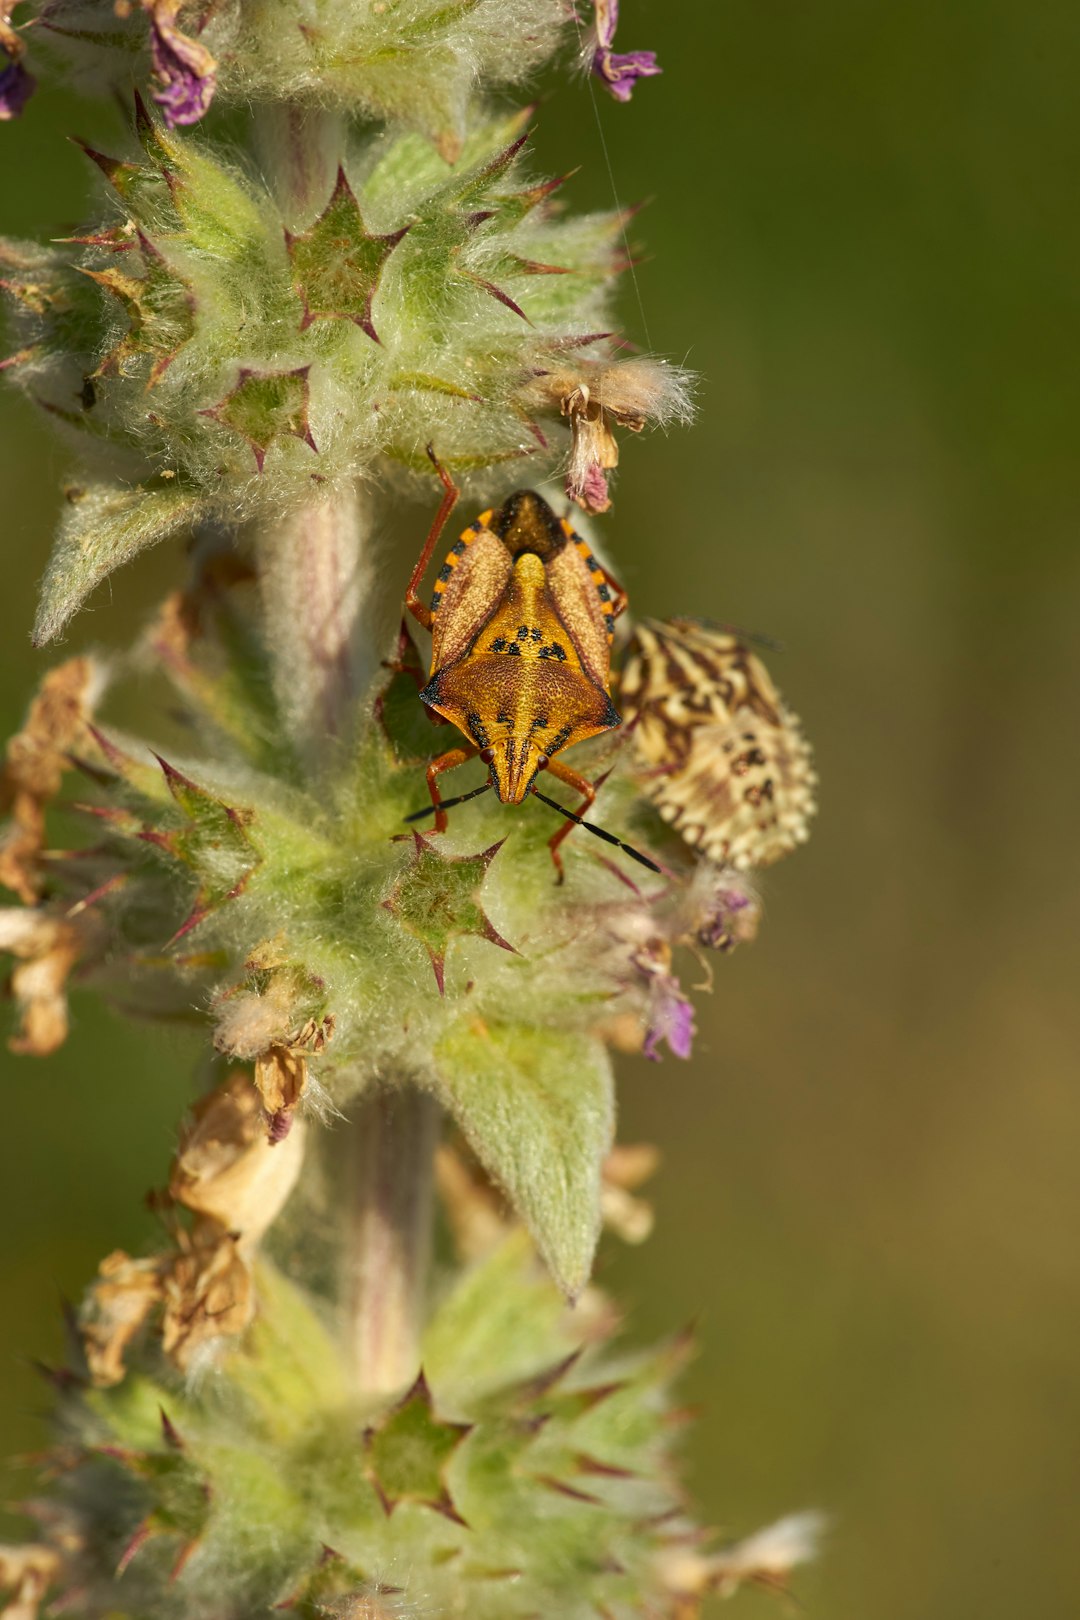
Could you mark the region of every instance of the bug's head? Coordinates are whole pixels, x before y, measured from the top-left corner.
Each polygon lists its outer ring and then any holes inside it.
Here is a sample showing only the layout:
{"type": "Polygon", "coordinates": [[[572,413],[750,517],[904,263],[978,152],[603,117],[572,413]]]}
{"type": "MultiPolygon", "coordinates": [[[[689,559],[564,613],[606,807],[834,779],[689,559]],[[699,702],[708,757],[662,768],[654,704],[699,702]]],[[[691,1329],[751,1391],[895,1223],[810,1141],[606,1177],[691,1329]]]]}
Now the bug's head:
{"type": "Polygon", "coordinates": [[[510,735],[481,750],[480,758],[488,767],[491,781],[501,802],[511,804],[520,804],[528,793],[537,774],[548,766],[548,755],[528,737],[520,738],[510,735]]]}

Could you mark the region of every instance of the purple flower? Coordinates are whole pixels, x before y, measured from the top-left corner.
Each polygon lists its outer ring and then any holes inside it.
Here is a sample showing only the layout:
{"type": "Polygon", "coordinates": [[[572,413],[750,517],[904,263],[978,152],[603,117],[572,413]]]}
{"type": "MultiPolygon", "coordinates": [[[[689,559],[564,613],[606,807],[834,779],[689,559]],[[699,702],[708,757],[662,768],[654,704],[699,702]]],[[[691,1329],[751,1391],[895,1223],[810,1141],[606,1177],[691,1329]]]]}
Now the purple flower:
{"type": "Polygon", "coordinates": [[[11,120],[21,115],[23,108],[36,87],[36,80],[19,61],[11,61],[0,70],[0,121],[11,120]]]}
{"type": "Polygon", "coordinates": [[[759,917],[759,906],[753,892],[734,884],[716,889],[711,906],[701,920],[697,935],[699,942],[710,949],[730,952],[738,943],[755,938],[759,917]]]}
{"type": "Polygon", "coordinates": [[[23,64],[22,60],[25,50],[23,42],[8,21],[14,4],[0,0],[0,121],[8,121],[20,116],[25,105],[36,87],[36,81],[23,64]]]}
{"type": "Polygon", "coordinates": [[[636,51],[617,53],[612,50],[618,19],[619,0],[594,0],[594,30],[595,42],[592,52],[590,66],[592,72],[603,82],[615,99],[625,102],[629,100],[637,80],[642,77],[654,76],[662,72],[652,51],[636,51]]]}
{"type": "Polygon", "coordinates": [[[665,1040],[673,1055],[683,1059],[690,1058],[694,1034],[694,1017],[692,1005],[682,992],[679,982],[669,971],[655,975],[652,981],[649,1010],[649,1020],[642,1049],[643,1056],[653,1061],[660,1061],[659,1043],[665,1040]]]}
{"type": "Polygon", "coordinates": [[[175,24],[182,0],[142,0],[151,15],[151,48],[154,72],[159,87],[153,91],[153,99],[162,109],[165,121],[169,128],[198,122],[209,108],[216,89],[216,61],[205,46],[181,32],[175,24]]]}

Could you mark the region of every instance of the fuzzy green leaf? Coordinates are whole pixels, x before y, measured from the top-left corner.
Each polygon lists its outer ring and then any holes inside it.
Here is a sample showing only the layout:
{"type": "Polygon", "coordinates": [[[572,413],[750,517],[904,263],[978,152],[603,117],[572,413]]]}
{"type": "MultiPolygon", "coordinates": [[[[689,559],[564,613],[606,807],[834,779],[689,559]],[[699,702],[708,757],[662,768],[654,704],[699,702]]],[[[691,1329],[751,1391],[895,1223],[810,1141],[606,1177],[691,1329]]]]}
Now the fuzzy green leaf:
{"type": "Polygon", "coordinates": [[[39,646],[56,638],[93,589],[118,567],[148,547],[198,520],[204,504],[198,494],[174,484],[150,488],[143,486],[128,489],[109,485],[91,485],[69,495],[69,502],[44,579],[41,600],[33,634],[34,644],[39,646]]]}
{"type": "Polygon", "coordinates": [[[477,1022],[460,1024],[440,1040],[434,1054],[441,1096],[489,1174],[499,1183],[527,1225],[557,1283],[570,1298],[576,1297],[588,1280],[600,1227],[601,1165],[613,1139],[614,1103],[611,1066],[602,1043],[586,1036],[543,1033],[531,1026],[514,1024],[488,1025],[477,1022]]]}

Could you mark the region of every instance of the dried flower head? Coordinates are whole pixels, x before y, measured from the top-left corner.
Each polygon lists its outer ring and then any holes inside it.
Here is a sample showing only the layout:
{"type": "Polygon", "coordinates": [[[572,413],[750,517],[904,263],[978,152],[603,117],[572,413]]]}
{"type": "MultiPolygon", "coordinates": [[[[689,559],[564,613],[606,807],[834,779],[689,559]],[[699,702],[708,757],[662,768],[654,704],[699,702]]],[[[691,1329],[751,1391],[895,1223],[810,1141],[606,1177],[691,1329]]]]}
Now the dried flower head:
{"type": "Polygon", "coordinates": [[[79,1317],[91,1379],[104,1388],[124,1378],[128,1347],[155,1315],[163,1352],[182,1372],[216,1352],[222,1342],[246,1331],[257,1307],[252,1260],[259,1242],[279,1214],[295,1185],[302,1161],[303,1131],[295,1128],[286,1141],[268,1141],[261,1098],[248,1077],[238,1071],[196,1105],[174,1160],[164,1207],[178,1206],[196,1215],[191,1227],[173,1223],[173,1247],[159,1255],[135,1260],[119,1250],[104,1260],[79,1317]]]}
{"type": "Polygon", "coordinates": [[[598,515],[611,507],[607,474],[618,465],[619,449],[613,430],[615,425],[637,434],[647,425],[665,427],[675,421],[688,422],[692,413],[693,375],[683,369],[648,357],[627,360],[595,361],[584,359],[537,372],[525,392],[525,399],[535,409],[550,410],[554,405],[571,426],[571,449],[565,477],[566,492],[582,509],[598,515]]]}
{"type": "Polygon", "coordinates": [[[58,792],[64,772],[71,767],[71,753],[79,744],[104,681],[104,671],[88,657],[78,657],[61,664],[46,675],[21,731],[9,741],[0,778],[0,813],[11,817],[0,843],[0,883],[14,891],[28,906],[41,897],[43,880],[41,857],[45,835],[45,808],[58,792]]]}
{"type": "Polygon", "coordinates": [[[42,1605],[49,1590],[55,1583],[62,1570],[62,1559],[57,1549],[46,1544],[31,1543],[21,1546],[0,1546],[0,1600],[4,1605],[0,1610],[0,1620],[37,1620],[42,1605]]]}
{"type": "Polygon", "coordinates": [[[85,947],[90,918],[75,920],[37,908],[0,908],[0,952],[9,953],[19,961],[10,978],[9,991],[17,1006],[20,1021],[18,1032],[7,1041],[11,1051],[22,1055],[47,1056],[63,1044],[68,1032],[67,980],[85,947]]]}
{"type": "Polygon", "coordinates": [[[721,1597],[731,1596],[743,1583],[754,1584],[782,1593],[787,1591],[790,1575],[795,1568],[817,1557],[827,1524],[826,1516],[817,1510],[808,1510],[787,1516],[739,1541],[709,1555],[692,1548],[671,1548],[662,1555],[661,1566],[665,1582],[672,1592],[688,1598],[700,1598],[711,1592],[721,1597]]]}
{"type": "Polygon", "coordinates": [[[637,1195],[639,1188],[656,1172],[660,1156],[656,1147],[647,1143],[617,1144],[608,1155],[603,1166],[602,1209],[606,1227],[628,1244],[642,1244],[651,1234],[656,1221],[652,1203],[637,1195]]]}
{"type": "Polygon", "coordinates": [[[267,1142],[262,1111],[266,1100],[243,1071],[236,1071],[219,1087],[205,1096],[196,1106],[175,1157],[169,1184],[170,1198],[198,1215],[211,1218],[236,1238],[244,1253],[250,1253],[277,1217],[294,1188],[302,1163],[301,1131],[297,1131],[287,1150],[275,1151],[277,1142],[267,1142]]]}

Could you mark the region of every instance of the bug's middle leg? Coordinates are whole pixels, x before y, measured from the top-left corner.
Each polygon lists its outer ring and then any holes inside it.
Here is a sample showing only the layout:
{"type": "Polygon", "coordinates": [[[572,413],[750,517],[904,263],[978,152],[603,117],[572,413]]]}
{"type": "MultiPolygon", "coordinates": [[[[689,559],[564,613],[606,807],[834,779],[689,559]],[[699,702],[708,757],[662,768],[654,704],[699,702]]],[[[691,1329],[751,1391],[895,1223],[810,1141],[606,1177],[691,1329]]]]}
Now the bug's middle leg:
{"type": "MultiPolygon", "coordinates": [[[[582,794],[582,801],[573,810],[578,817],[584,815],[596,800],[596,787],[579,773],[574,771],[560,760],[552,759],[548,767],[548,774],[567,784],[582,794]]],[[[565,876],[564,867],[559,847],[574,828],[574,822],[564,821],[548,841],[549,850],[557,872],[556,882],[563,883],[565,876]]]]}
{"type": "Polygon", "coordinates": [[[445,831],[448,825],[448,814],[442,807],[442,799],[437,783],[438,777],[477,756],[481,750],[475,746],[451,749],[434,759],[428,766],[426,772],[427,784],[435,814],[435,832],[440,833],[445,831]]]}

